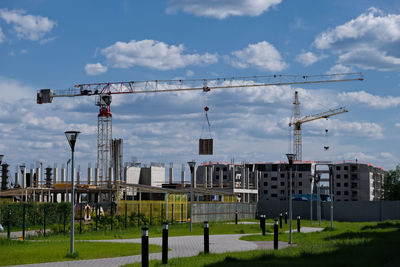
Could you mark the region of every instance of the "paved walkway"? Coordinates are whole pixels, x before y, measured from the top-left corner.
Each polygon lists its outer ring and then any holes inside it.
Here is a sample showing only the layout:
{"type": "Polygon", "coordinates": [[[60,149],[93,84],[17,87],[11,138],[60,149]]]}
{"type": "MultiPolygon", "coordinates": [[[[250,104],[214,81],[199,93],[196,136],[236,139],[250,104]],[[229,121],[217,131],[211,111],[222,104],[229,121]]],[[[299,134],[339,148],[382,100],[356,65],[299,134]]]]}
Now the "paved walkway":
{"type": "MultiPolygon", "coordinates": [[[[238,240],[239,238],[247,234],[236,234],[234,235],[210,235],[210,253],[219,253],[239,251],[244,251],[260,249],[273,249],[273,241],[255,242],[238,240]]],[[[188,257],[197,255],[204,250],[203,236],[180,236],[178,237],[169,237],[168,241],[170,250],[168,253],[168,258],[184,257],[188,257]]],[[[88,266],[103,267],[120,266],[128,263],[139,262],[141,261],[141,255],[136,255],[134,256],[119,257],[87,260],[71,261],[44,263],[39,264],[21,265],[22,266],[52,266],[59,267],[70,266],[79,267],[88,266]]],[[[141,243],[141,238],[136,239],[127,239],[109,240],[91,241],[94,242],[109,242],[132,243],[141,243]]],[[[158,237],[149,239],[149,244],[162,245],[162,239],[158,237]]],[[[161,260],[161,253],[153,253],[149,255],[150,260],[155,259],[161,260]]],[[[287,242],[279,242],[279,249],[288,247],[287,242]]]]}
{"type": "MultiPolygon", "coordinates": [[[[324,228],[314,227],[301,227],[300,230],[301,233],[308,233],[315,232],[319,232],[324,230],[324,228]]],[[[297,227],[293,227],[292,230],[293,234],[295,232],[297,232],[297,227]]],[[[289,230],[288,230],[286,231],[285,232],[285,233],[289,233],[289,230]]]]}

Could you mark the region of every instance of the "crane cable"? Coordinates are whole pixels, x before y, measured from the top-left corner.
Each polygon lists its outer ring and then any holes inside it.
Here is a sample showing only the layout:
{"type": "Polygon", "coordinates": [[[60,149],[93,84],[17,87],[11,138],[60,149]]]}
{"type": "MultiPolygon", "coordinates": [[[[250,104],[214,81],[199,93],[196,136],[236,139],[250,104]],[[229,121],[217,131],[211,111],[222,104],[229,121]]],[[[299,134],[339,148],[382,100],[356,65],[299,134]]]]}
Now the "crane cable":
{"type": "Polygon", "coordinates": [[[207,93],[210,92],[210,88],[206,86],[205,85],[203,89],[204,97],[204,104],[205,118],[203,122],[202,130],[201,135],[201,139],[203,136],[203,134],[205,130],[206,124],[207,123],[209,135],[209,138],[212,138],[211,127],[211,126],[208,114],[209,109],[208,104],[208,97],[207,93]]]}
{"type": "MultiPolygon", "coordinates": [[[[327,127],[325,129],[325,141],[324,150],[327,151],[329,150],[330,146],[329,147],[329,143],[328,140],[329,142],[329,138],[328,131],[329,131],[327,127]]],[[[326,121],[328,121],[328,118],[326,118],[326,121]]]]}

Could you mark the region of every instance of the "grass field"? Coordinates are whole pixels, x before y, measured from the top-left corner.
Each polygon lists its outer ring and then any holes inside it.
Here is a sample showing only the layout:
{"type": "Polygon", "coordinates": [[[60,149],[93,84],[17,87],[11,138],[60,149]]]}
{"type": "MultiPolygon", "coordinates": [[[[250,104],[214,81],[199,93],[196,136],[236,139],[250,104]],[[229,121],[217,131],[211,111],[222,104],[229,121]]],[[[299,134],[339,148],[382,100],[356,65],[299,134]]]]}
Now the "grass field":
{"type": "MultiPolygon", "coordinates": [[[[172,259],[168,261],[169,266],[192,266],[190,267],[203,266],[213,267],[220,266],[239,266],[237,267],[249,266],[324,266],[400,266],[400,221],[389,221],[381,223],[345,223],[335,222],[335,227],[333,231],[326,227],[325,231],[305,234],[295,232],[293,236],[293,241],[297,246],[277,251],[270,250],[268,251],[255,251],[205,255],[203,254],[195,257],[172,259]]],[[[273,241],[273,235],[251,235],[242,238],[243,240],[256,241],[273,241]]],[[[288,234],[281,233],[279,237],[279,241],[288,241],[288,234]]],[[[151,266],[161,266],[160,261],[151,261],[151,266]]],[[[140,266],[140,264],[126,265],[129,266],[140,266]]]]}
{"type": "MultiPolygon", "coordinates": [[[[116,239],[122,239],[137,238],[141,237],[141,227],[135,227],[124,230],[102,231],[96,231],[84,232],[80,235],[76,230],[75,240],[93,240],[116,239]]],[[[257,220],[253,220],[258,224],[240,224],[236,225],[231,223],[210,223],[210,234],[230,234],[253,233],[260,233],[260,228],[257,220]]],[[[189,223],[183,224],[169,224],[169,236],[198,235],[203,235],[203,223],[193,223],[193,232],[190,232],[189,223]]],[[[29,239],[50,240],[68,240],[70,235],[59,234],[57,235],[48,235],[45,237],[32,237],[29,239]]],[[[149,237],[162,237],[162,225],[153,225],[149,227],[149,237]]],[[[284,229],[288,229],[287,224],[284,229]]]]}
{"type": "MultiPolygon", "coordinates": [[[[14,265],[19,264],[39,263],[59,261],[76,260],[113,257],[137,255],[141,253],[141,244],[124,243],[126,244],[118,243],[85,242],[75,242],[75,249],[78,253],[78,256],[73,258],[67,257],[70,247],[70,243],[67,241],[42,241],[38,242],[9,240],[2,238],[0,241],[0,266],[14,265]]],[[[150,244],[149,248],[151,252],[161,252],[161,247],[150,244]]]]}

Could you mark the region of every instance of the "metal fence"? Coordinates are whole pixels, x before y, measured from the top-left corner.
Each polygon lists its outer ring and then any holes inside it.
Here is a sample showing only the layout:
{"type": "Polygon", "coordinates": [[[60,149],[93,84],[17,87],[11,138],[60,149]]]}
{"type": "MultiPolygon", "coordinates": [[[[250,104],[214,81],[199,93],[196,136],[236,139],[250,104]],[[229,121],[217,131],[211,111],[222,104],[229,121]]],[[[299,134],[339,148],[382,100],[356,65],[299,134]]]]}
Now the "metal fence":
{"type": "Polygon", "coordinates": [[[193,222],[214,221],[228,221],[235,220],[235,214],[237,211],[239,220],[252,219],[256,217],[257,208],[257,204],[243,203],[214,203],[211,202],[207,203],[193,203],[193,222]]]}
{"type": "MultiPolygon", "coordinates": [[[[341,221],[357,222],[358,221],[379,221],[391,219],[394,220],[400,220],[400,201],[355,201],[351,202],[334,202],[333,213],[334,220],[341,221]]],[[[258,202],[258,210],[259,214],[265,214],[271,218],[278,217],[280,213],[287,212],[288,210],[288,201],[270,201],[258,202]]],[[[305,219],[310,219],[311,209],[309,201],[293,201],[293,217],[300,216],[305,219]]],[[[322,220],[330,220],[330,202],[322,202],[320,212],[322,220]]],[[[312,202],[312,209],[313,219],[317,220],[318,211],[316,202],[312,202]]]]}

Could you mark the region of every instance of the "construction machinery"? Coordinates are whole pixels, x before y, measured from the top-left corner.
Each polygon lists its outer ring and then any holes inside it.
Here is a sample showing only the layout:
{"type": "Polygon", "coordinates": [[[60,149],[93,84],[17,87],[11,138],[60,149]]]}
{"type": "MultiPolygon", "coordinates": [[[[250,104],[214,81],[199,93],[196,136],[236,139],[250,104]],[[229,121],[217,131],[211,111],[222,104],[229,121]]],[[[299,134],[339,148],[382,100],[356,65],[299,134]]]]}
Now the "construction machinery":
{"type": "Polygon", "coordinates": [[[294,160],[301,161],[302,159],[302,124],[308,122],[324,118],[326,119],[332,116],[344,113],[349,111],[344,107],[342,107],[311,115],[305,116],[300,119],[300,104],[297,91],[295,91],[295,95],[293,105],[294,103],[294,114],[293,121],[289,123],[289,127],[293,126],[293,153],[296,155],[294,160]]]}
{"type": "Polygon", "coordinates": [[[258,76],[238,77],[207,79],[173,80],[161,80],[139,81],[79,84],[67,89],[62,90],[42,89],[37,92],[37,104],[52,103],[54,98],[63,97],[96,96],[96,105],[99,106],[98,123],[98,136],[97,140],[98,144],[97,162],[99,170],[99,177],[100,181],[108,181],[109,177],[108,169],[111,159],[112,121],[112,116],[110,108],[112,100],[112,95],[150,93],[190,91],[200,90],[207,92],[211,90],[256,87],[294,85],[302,85],[322,83],[330,83],[352,81],[363,81],[362,73],[344,73],[342,74],[312,75],[311,76],[297,75],[280,75],[258,76]]]}

